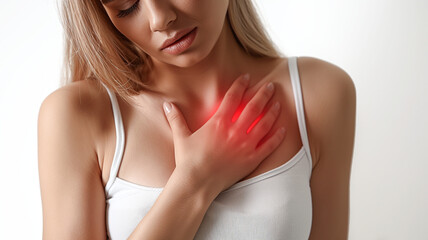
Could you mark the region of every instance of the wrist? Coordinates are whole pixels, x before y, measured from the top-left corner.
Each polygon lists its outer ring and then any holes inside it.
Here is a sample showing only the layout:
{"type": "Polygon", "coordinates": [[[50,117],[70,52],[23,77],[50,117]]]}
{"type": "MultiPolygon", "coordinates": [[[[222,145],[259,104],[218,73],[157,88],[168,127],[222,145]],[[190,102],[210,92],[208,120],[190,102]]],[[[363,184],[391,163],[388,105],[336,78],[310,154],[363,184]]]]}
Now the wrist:
{"type": "Polygon", "coordinates": [[[211,203],[217,196],[222,190],[218,183],[214,181],[207,178],[203,178],[203,176],[197,176],[189,170],[181,169],[176,168],[173,172],[168,182],[168,185],[171,181],[171,185],[175,185],[184,194],[190,197],[197,197],[200,201],[208,203],[210,205],[211,203]]]}

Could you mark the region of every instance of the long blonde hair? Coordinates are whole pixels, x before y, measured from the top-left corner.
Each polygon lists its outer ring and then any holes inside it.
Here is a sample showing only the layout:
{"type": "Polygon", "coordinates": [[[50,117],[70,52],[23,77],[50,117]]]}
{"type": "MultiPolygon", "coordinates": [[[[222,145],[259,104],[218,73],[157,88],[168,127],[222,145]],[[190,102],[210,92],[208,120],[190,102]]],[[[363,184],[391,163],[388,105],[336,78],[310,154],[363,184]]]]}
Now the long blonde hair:
{"type": "MultiPolygon", "coordinates": [[[[64,30],[64,61],[61,81],[63,85],[80,80],[91,79],[100,81],[126,99],[130,96],[138,93],[146,87],[148,83],[145,75],[151,68],[152,64],[147,54],[117,30],[110,20],[100,0],[62,0],[61,11],[61,18],[64,30]]],[[[276,58],[282,55],[271,41],[262,25],[251,0],[230,0],[227,15],[232,30],[240,46],[249,54],[255,56],[276,58]]]]}

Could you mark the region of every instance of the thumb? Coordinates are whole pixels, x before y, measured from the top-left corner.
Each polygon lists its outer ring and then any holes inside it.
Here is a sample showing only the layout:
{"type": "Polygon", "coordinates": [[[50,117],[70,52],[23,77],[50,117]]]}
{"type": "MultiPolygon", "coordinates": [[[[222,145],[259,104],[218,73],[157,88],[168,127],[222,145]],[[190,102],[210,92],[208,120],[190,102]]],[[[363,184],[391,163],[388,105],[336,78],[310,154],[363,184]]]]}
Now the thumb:
{"type": "Polygon", "coordinates": [[[173,135],[174,140],[178,137],[188,136],[191,135],[191,131],[190,131],[184,118],[180,110],[171,103],[167,102],[164,102],[163,106],[166,117],[171,128],[173,135]]]}

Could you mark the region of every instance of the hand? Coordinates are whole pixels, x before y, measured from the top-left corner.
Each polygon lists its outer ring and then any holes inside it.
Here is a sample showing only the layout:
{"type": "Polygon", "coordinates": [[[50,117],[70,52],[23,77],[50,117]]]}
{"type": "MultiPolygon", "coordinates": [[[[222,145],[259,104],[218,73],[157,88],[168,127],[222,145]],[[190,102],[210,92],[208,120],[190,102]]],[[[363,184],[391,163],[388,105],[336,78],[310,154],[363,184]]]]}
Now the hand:
{"type": "Polygon", "coordinates": [[[173,136],[176,167],[175,171],[182,171],[194,181],[219,193],[249,174],[270,154],[277,148],[284,138],[285,134],[285,128],[278,129],[269,139],[263,139],[271,129],[280,112],[279,102],[273,105],[262,115],[264,108],[274,94],[273,83],[270,91],[266,84],[262,86],[250,100],[236,120],[232,121],[235,113],[241,103],[244,94],[248,86],[249,76],[245,75],[234,81],[221,103],[217,111],[203,126],[193,133],[189,129],[181,111],[173,104],[164,103],[164,108],[173,136]],[[255,120],[259,120],[255,126],[251,126],[255,120]]]}

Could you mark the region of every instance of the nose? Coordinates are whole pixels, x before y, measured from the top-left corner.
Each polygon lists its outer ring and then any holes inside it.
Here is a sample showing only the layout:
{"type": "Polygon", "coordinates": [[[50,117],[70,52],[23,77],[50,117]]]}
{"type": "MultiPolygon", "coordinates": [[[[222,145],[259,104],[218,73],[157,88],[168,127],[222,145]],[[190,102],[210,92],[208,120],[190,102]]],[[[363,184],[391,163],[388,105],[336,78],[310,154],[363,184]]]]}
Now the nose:
{"type": "Polygon", "coordinates": [[[169,1],[157,0],[148,0],[146,3],[146,7],[149,14],[149,19],[150,27],[152,32],[165,30],[171,23],[175,21],[176,17],[176,13],[173,10],[168,2],[169,1]]]}

